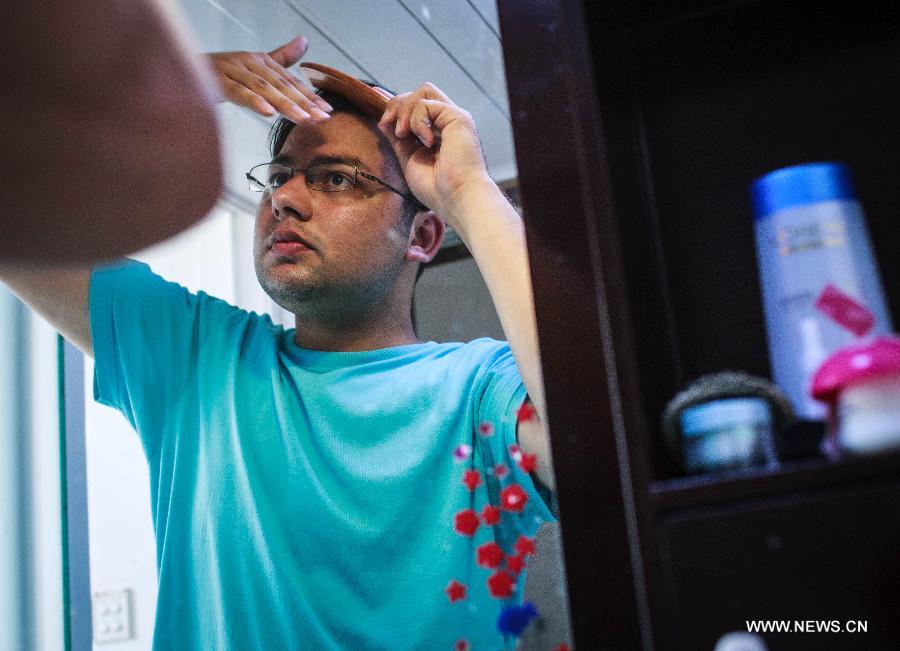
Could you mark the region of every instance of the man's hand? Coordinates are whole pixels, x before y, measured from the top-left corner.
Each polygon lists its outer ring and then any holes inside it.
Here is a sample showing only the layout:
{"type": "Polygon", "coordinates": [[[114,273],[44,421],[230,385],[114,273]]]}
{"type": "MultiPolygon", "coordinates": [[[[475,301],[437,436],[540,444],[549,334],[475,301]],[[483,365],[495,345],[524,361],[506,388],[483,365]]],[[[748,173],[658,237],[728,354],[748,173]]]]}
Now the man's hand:
{"type": "Polygon", "coordinates": [[[536,412],[534,418],[518,423],[517,436],[523,449],[538,456],[537,475],[551,489],[554,484],[546,422],[544,392],[539,359],[533,301],[522,220],[487,173],[475,124],[470,114],[457,106],[433,84],[427,83],[415,91],[392,98],[379,124],[380,131],[390,140],[410,189],[417,198],[441,217],[458,233],[470,251],[487,285],[530,400],[536,412]]]}
{"type": "Polygon", "coordinates": [[[207,58],[223,98],[267,117],[279,113],[294,122],[310,119],[327,119],[333,108],[287,69],[297,63],[307,51],[308,43],[304,37],[300,36],[268,53],[239,51],[207,54],[207,58]]]}
{"type": "Polygon", "coordinates": [[[426,83],[413,92],[392,97],[378,127],[389,139],[398,158],[402,172],[413,194],[423,203],[447,221],[450,226],[458,230],[463,215],[458,214],[457,205],[464,194],[471,192],[482,192],[493,183],[487,173],[475,124],[470,114],[456,105],[432,83],[426,83]]]}

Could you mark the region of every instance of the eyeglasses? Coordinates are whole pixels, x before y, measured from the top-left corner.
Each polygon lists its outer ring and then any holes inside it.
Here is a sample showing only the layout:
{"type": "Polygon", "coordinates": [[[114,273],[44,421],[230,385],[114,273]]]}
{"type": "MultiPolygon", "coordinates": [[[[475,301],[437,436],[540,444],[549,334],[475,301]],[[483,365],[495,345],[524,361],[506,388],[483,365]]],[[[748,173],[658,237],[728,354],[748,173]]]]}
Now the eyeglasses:
{"type": "Polygon", "coordinates": [[[255,164],[246,174],[251,190],[271,193],[288,182],[298,173],[302,174],[309,189],[322,192],[346,192],[355,188],[360,177],[376,182],[414,204],[419,210],[428,211],[427,207],[417,200],[411,193],[403,192],[377,177],[361,170],[355,166],[343,163],[322,163],[312,165],[302,170],[280,163],[255,164]]]}

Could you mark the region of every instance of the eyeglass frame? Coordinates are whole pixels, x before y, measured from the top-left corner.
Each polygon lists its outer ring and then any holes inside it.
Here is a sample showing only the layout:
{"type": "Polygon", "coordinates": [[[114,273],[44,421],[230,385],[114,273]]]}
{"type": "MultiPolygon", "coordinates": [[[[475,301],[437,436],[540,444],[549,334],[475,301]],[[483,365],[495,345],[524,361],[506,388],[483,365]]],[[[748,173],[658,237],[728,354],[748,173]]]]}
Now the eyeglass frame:
{"type": "MultiPolygon", "coordinates": [[[[310,186],[305,173],[310,168],[319,165],[335,164],[335,162],[327,163],[314,163],[303,169],[295,168],[283,162],[275,160],[270,162],[257,164],[251,167],[249,171],[244,174],[251,185],[255,184],[263,187],[254,190],[260,192],[272,191],[267,184],[263,184],[251,174],[253,170],[264,166],[279,165],[291,171],[289,181],[295,177],[298,172],[302,174],[308,188],[315,191],[328,192],[310,186]]],[[[423,204],[410,193],[401,191],[374,175],[364,171],[352,163],[336,162],[354,170],[353,186],[356,186],[356,177],[359,176],[376,182],[414,204],[421,211],[429,211],[428,207],[423,204]]]]}

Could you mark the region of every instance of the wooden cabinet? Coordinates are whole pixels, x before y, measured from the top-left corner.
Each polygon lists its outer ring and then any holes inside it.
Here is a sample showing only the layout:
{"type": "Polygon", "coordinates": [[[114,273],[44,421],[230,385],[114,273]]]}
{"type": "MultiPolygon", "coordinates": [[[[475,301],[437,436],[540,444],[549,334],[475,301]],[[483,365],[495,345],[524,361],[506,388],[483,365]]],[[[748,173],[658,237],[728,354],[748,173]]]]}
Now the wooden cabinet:
{"type": "Polygon", "coordinates": [[[749,184],[765,172],[794,163],[828,160],[846,161],[854,173],[895,326],[900,322],[900,10],[895,2],[843,3],[776,2],[501,0],[499,5],[522,199],[532,268],[576,646],[583,649],[711,649],[724,631],[743,630],[748,619],[868,620],[868,632],[856,634],[763,634],[770,649],[836,648],[900,649],[900,530],[898,490],[900,454],[837,462],[815,459],[786,463],[780,468],[685,477],[663,446],[659,417],[667,401],[689,381],[705,373],[732,369],[770,376],[755,251],[749,184]]]}
{"type": "Polygon", "coordinates": [[[815,490],[797,490],[776,497],[744,499],[714,507],[688,507],[664,513],[657,518],[655,531],[657,574],[665,614],[660,626],[656,649],[713,649],[717,639],[728,631],[747,631],[747,621],[778,620],[812,622],[825,628],[823,633],[782,633],[765,635],[770,649],[889,649],[900,634],[898,607],[900,603],[900,508],[900,480],[881,482],[862,481],[815,490]],[[836,633],[836,627],[864,627],[865,631],[836,633]]]}

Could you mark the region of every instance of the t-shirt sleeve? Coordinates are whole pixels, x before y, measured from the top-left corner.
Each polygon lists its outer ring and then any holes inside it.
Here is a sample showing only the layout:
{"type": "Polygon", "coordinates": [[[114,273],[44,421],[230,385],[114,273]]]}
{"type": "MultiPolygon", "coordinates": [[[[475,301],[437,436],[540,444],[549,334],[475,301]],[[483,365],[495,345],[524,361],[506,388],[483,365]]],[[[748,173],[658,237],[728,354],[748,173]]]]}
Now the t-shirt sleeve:
{"type": "Polygon", "coordinates": [[[492,473],[494,477],[492,501],[499,504],[505,497],[514,502],[518,491],[513,487],[517,485],[526,495],[525,505],[516,518],[510,520],[516,524],[518,532],[532,537],[541,523],[554,521],[549,491],[539,489],[531,473],[521,470],[516,430],[518,410],[528,396],[508,343],[483,340],[472,344],[485,346],[488,352],[484,361],[483,371],[475,393],[477,403],[475,411],[478,421],[475,425],[479,443],[487,466],[496,469],[498,465],[509,472],[492,473]]]}
{"type": "Polygon", "coordinates": [[[166,281],[152,272],[146,264],[129,259],[112,265],[94,267],[91,277],[89,295],[90,324],[95,363],[93,388],[95,400],[120,411],[139,434],[148,458],[158,449],[159,439],[166,426],[167,416],[172,414],[196,371],[203,313],[209,311],[209,302],[222,303],[201,293],[197,296],[176,283],[166,281]]]}

